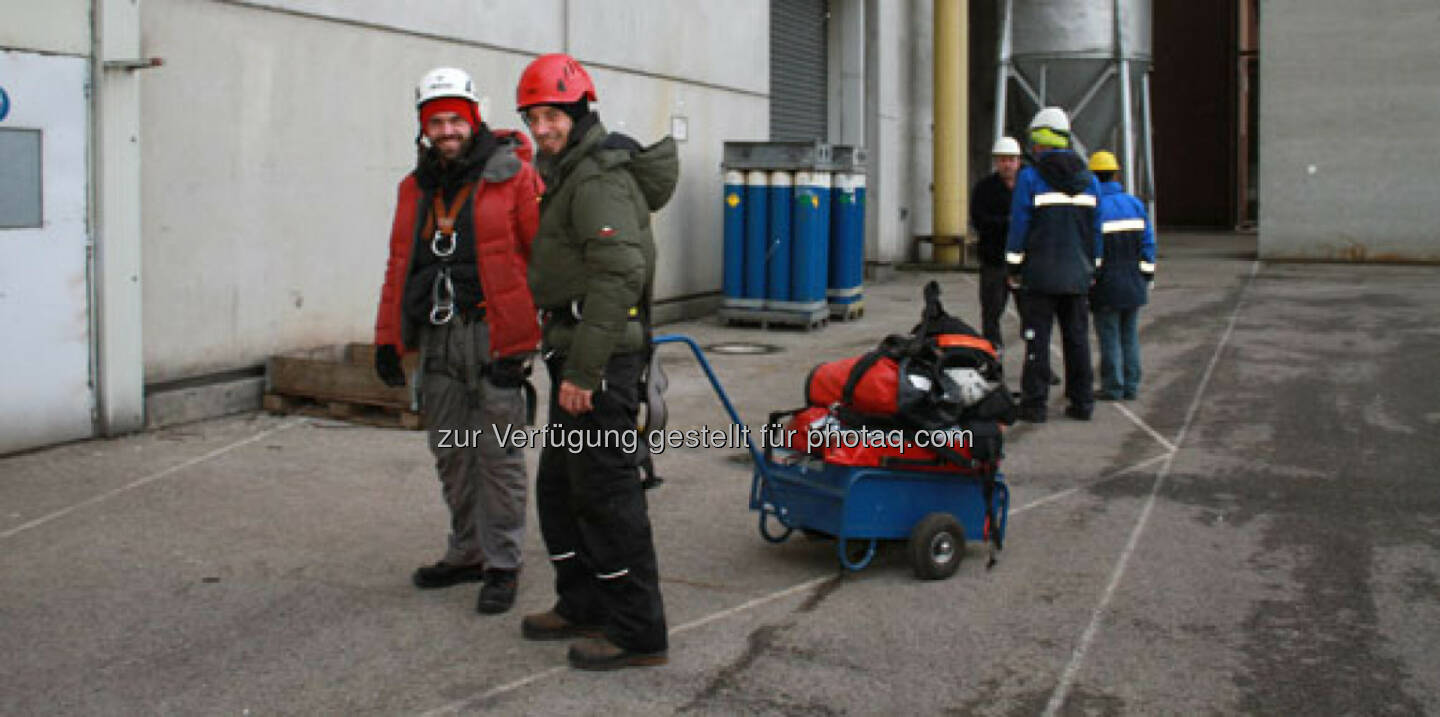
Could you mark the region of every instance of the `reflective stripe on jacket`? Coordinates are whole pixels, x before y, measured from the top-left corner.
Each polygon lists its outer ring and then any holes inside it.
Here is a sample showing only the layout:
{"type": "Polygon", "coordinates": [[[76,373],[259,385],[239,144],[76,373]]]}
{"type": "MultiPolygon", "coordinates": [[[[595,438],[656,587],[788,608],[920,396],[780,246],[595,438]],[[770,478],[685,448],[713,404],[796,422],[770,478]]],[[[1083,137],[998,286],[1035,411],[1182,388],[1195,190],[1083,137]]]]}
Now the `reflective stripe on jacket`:
{"type": "Polygon", "coordinates": [[[1042,176],[1042,172],[1034,166],[1024,167],[1018,175],[1012,201],[1010,228],[1006,251],[1007,264],[1012,273],[1019,273],[1024,290],[1050,294],[1077,295],[1089,292],[1095,262],[1100,256],[1098,206],[1100,187],[1079,158],[1067,149],[1043,152],[1037,162],[1047,163],[1050,171],[1070,171],[1060,177],[1069,187],[1055,187],[1042,176]]]}
{"type": "Polygon", "coordinates": [[[1102,258],[1097,264],[1096,281],[1090,297],[1093,309],[1127,309],[1142,306],[1148,302],[1146,282],[1153,278],[1155,267],[1155,240],[1144,205],[1136,198],[1124,192],[1119,182],[1104,182],[1101,187],[1100,216],[1102,228],[1102,258]]]}

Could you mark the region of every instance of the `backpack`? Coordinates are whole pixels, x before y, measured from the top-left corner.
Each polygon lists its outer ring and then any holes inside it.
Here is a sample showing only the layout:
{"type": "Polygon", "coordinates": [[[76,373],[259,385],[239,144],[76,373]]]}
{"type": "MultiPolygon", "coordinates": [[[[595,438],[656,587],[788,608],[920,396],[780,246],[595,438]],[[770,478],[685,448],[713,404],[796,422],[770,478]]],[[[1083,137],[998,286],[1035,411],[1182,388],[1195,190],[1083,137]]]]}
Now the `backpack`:
{"type": "Polygon", "coordinates": [[[920,321],[909,334],[886,336],[875,349],[860,356],[818,364],[806,378],[805,392],[807,406],[836,406],[847,414],[849,424],[920,431],[943,430],[969,423],[991,421],[1009,425],[1015,421],[1016,408],[1003,380],[1003,368],[992,345],[963,321],[946,313],[939,299],[940,288],[934,280],[924,287],[925,304],[920,321]]]}

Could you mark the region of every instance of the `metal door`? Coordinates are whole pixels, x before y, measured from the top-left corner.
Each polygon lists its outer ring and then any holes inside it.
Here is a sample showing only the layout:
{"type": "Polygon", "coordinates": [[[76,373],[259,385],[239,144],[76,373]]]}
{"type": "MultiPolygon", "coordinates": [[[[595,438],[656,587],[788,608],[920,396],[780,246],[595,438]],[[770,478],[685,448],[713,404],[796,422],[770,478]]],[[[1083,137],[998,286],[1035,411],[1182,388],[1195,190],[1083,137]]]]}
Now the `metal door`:
{"type": "Polygon", "coordinates": [[[0,331],[5,332],[0,351],[0,453],[94,435],[94,393],[92,387],[87,222],[87,184],[88,104],[86,99],[87,59],[0,50],[0,331]]]}
{"type": "Polygon", "coordinates": [[[770,11],[770,64],[771,94],[770,140],[827,141],[828,108],[827,63],[827,1],[823,0],[772,0],[770,11]]]}

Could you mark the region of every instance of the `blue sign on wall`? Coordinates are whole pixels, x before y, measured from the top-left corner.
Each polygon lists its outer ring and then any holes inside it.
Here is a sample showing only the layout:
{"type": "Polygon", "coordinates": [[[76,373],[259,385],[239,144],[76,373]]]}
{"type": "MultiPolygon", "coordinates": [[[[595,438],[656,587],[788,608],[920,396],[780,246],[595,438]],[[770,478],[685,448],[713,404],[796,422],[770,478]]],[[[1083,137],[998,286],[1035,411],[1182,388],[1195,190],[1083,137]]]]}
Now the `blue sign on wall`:
{"type": "Polygon", "coordinates": [[[8,94],[3,87],[0,87],[0,121],[3,121],[8,115],[10,108],[10,102],[8,94]]]}

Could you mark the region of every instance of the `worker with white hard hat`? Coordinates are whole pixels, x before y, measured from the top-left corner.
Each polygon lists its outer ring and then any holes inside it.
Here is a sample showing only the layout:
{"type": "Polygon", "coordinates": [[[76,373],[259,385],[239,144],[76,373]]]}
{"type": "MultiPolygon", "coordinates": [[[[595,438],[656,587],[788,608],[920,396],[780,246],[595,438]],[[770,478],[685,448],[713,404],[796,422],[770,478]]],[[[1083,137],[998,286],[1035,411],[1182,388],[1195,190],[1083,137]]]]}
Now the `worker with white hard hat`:
{"type": "Polygon", "coordinates": [[[1000,352],[1003,348],[1003,340],[999,322],[1008,301],[1009,289],[1006,283],[1005,249],[1009,224],[1012,194],[1021,164],[1021,150],[1018,142],[1012,137],[1002,136],[995,141],[992,152],[994,171],[977,182],[972,191],[970,205],[971,221],[979,237],[977,248],[980,262],[979,300],[981,307],[983,336],[1000,352]]]}
{"type": "Polygon", "coordinates": [[[532,162],[531,144],[521,132],[491,129],[482,119],[471,76],[459,68],[439,67],[426,73],[415,88],[414,104],[419,126],[416,163],[399,184],[375,331],[375,367],[378,377],[392,388],[407,385],[403,354],[418,353],[413,373],[445,502],[450,514],[448,539],[442,559],[413,571],[412,582],[420,589],[438,589],[469,582],[482,582],[475,609],[484,614],[505,613],[514,603],[522,561],[528,484],[523,451],[503,444],[492,426],[520,426],[526,421],[526,374],[541,337],[525,270],[539,219],[538,200],[543,188],[532,162]]]}
{"type": "Polygon", "coordinates": [[[1050,381],[1050,336],[1052,325],[1058,321],[1062,337],[1066,395],[1069,400],[1066,415],[1078,420],[1089,420],[1093,409],[1093,375],[1088,341],[1089,321],[1087,299],[1100,253],[1099,184],[1081,156],[1071,149],[1071,128],[1068,116],[1059,107],[1046,107],[1037,112],[1029,126],[1029,142],[1033,149],[1033,165],[1019,171],[1013,195],[1006,253],[1010,284],[1023,293],[1018,299],[1027,351],[1022,376],[1021,420],[1045,422],[1050,381]]]}

